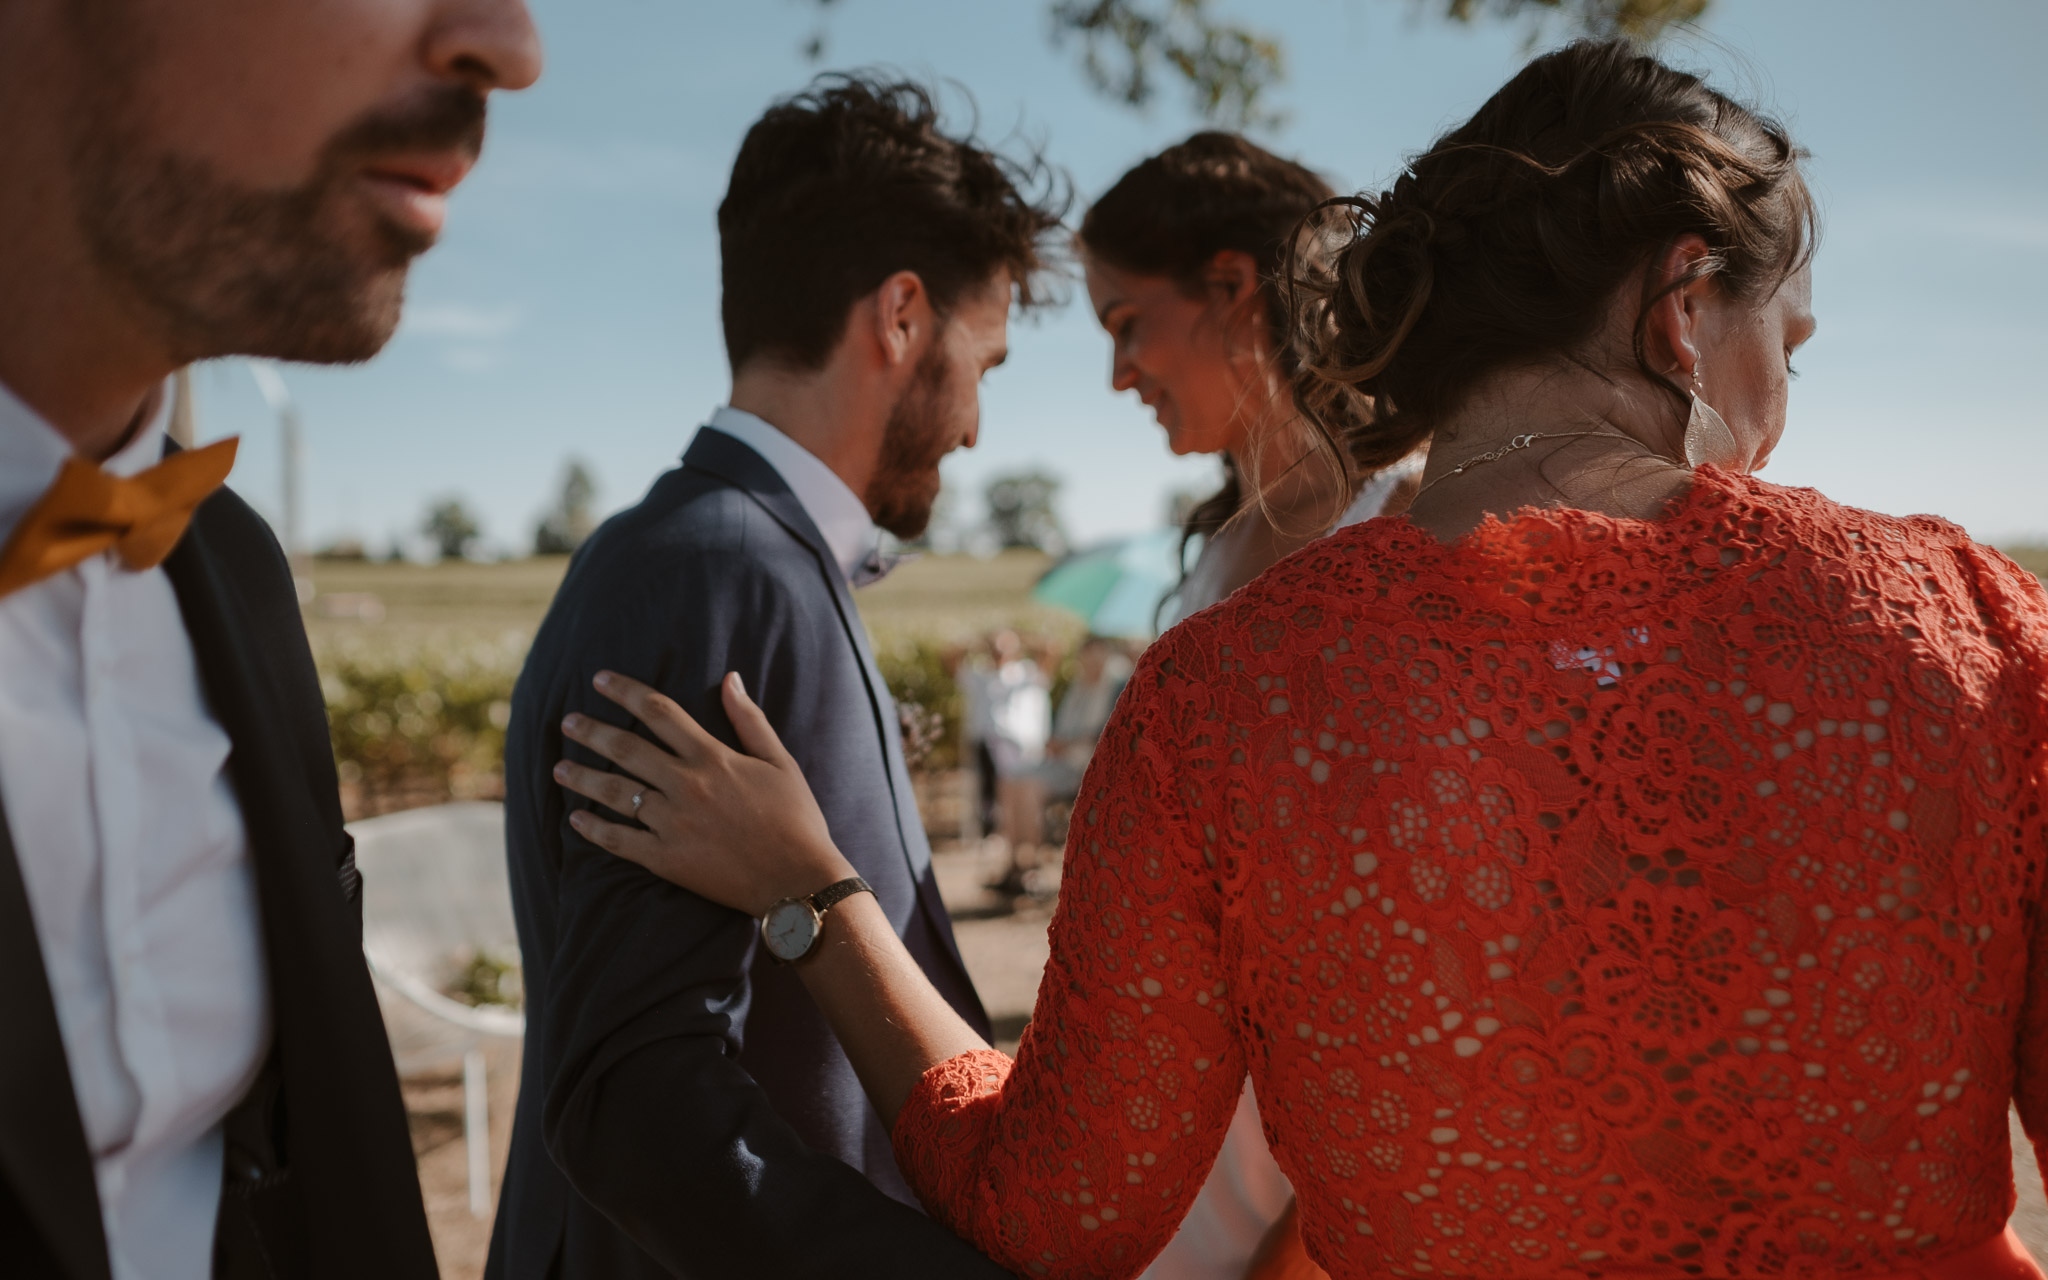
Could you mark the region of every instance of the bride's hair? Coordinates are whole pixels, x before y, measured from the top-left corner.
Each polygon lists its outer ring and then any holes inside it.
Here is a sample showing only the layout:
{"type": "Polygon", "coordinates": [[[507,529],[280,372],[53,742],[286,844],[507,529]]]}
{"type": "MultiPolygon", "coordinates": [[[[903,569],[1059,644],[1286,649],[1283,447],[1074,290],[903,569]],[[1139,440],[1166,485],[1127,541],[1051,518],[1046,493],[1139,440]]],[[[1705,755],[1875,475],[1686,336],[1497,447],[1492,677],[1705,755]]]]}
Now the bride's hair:
{"type": "MultiPolygon", "coordinates": [[[[1290,320],[1273,283],[1289,253],[1289,242],[1306,215],[1336,194],[1327,181],[1307,167],[1277,155],[1234,133],[1204,130],[1143,161],[1124,174],[1086,212],[1076,239],[1088,255],[1124,271],[1171,280],[1193,297],[1201,294],[1205,271],[1219,252],[1238,251],[1252,258],[1261,280],[1260,301],[1268,327],[1268,347],[1283,379],[1293,383],[1302,370],[1289,338],[1290,320]]],[[[1188,538],[1215,534],[1235,515],[1244,500],[1243,479],[1236,460],[1224,455],[1224,486],[1192,510],[1183,526],[1188,538]]],[[[1344,423],[1319,427],[1333,459],[1340,458],[1344,423]]],[[[1363,419],[1333,400],[1325,416],[1363,419]]]]}
{"type": "Polygon", "coordinates": [[[1292,254],[1280,289],[1295,327],[1297,401],[1308,414],[1344,432],[1361,469],[1387,465],[1423,443],[1480,378],[1501,369],[1576,353],[1601,327],[1620,288],[1648,261],[1686,234],[1702,236],[1710,250],[1674,283],[1645,285],[1635,330],[1635,362],[1644,374],[1682,398],[1684,392],[1648,366],[1641,315],[1663,294],[1709,276],[1736,298],[1762,301],[1809,258],[1817,232],[1816,208],[1798,168],[1803,155],[1778,123],[1621,41],[1580,41],[1534,59],[1464,123],[1411,161],[1389,191],[1328,201],[1309,218],[1335,250],[1292,254]],[[1369,422],[1359,425],[1348,411],[1362,393],[1374,404],[1369,422]]]}

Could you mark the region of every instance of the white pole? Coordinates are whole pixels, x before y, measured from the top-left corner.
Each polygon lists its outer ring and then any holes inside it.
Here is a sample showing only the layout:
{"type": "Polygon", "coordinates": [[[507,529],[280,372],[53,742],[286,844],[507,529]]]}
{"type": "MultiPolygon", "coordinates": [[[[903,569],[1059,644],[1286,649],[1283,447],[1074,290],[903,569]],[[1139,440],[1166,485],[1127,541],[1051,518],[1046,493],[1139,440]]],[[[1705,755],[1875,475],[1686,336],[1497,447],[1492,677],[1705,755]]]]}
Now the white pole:
{"type": "Polygon", "coordinates": [[[301,520],[302,444],[302,423],[296,404],[288,402],[280,414],[280,426],[283,460],[282,490],[284,531],[282,540],[295,577],[304,576],[301,520]]]}
{"type": "Polygon", "coordinates": [[[173,376],[173,404],[168,426],[168,436],[182,448],[191,449],[197,444],[196,409],[191,366],[178,370],[173,376]]]}
{"type": "Polygon", "coordinates": [[[267,405],[278,418],[281,444],[282,466],[280,538],[303,602],[311,597],[311,587],[300,538],[300,506],[302,471],[302,422],[298,407],[276,366],[267,360],[249,359],[248,367],[267,405]]]}
{"type": "Polygon", "coordinates": [[[469,1205],[473,1218],[482,1219],[488,1216],[490,1180],[488,1098],[485,1057],[481,1049],[471,1048],[464,1057],[465,1133],[467,1149],[469,1196],[469,1205]]]}

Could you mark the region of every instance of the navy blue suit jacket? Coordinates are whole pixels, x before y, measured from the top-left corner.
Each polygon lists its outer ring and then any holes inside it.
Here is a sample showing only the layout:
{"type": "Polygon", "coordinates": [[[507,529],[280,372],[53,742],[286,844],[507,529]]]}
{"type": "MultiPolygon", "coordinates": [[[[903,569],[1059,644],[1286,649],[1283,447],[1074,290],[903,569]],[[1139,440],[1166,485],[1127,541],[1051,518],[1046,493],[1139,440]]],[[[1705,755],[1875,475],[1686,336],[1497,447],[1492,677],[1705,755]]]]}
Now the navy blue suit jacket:
{"type": "Polygon", "coordinates": [[[488,1275],[511,1280],[635,1277],[998,1276],[1006,1274],[915,1208],[882,1128],[841,1048],[794,973],[765,956],[754,920],[681,890],[583,841],[566,822],[570,804],[588,804],[553,783],[549,770],[563,754],[603,767],[605,762],[562,738],[558,722],[572,709],[620,725],[631,719],[589,687],[598,669],[615,669],[655,684],[729,744],[737,744],[717,694],[724,673],[738,670],[810,780],[833,833],[941,994],[984,1034],[988,1023],[957,952],[902,758],[897,718],[840,571],[817,530],[774,469],[734,438],[707,428],[640,504],[605,523],[579,553],[538,635],[515,693],[507,746],[507,842],[530,1014],[521,1090],[488,1275]]]}

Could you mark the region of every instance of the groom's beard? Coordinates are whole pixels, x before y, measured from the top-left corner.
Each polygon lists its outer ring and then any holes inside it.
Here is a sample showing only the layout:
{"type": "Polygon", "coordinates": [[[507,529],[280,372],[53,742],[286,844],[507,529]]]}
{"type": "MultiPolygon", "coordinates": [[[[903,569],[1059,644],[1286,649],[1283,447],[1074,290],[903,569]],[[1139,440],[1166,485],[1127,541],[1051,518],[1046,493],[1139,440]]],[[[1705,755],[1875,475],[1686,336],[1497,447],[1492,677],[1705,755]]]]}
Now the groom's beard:
{"type": "Polygon", "coordinates": [[[887,420],[880,456],[864,498],[875,524],[901,539],[912,540],[922,535],[928,526],[940,486],[939,463],[957,442],[945,419],[947,367],[940,355],[940,344],[934,343],[917,367],[887,420]]]}

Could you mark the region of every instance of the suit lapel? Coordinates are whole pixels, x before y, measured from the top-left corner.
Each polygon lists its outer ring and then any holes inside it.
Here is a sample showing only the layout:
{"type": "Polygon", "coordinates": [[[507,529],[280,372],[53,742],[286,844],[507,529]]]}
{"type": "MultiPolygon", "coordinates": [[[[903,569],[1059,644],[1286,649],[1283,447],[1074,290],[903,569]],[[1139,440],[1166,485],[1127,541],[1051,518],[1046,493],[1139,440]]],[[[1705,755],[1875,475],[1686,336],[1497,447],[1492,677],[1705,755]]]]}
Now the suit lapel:
{"type": "MultiPolygon", "coordinates": [[[[282,728],[284,692],[273,678],[275,656],[256,650],[257,630],[210,546],[212,532],[202,512],[165,566],[177,596],[210,710],[232,744],[228,770],[236,791],[257,886],[276,1025],[282,1034],[291,982],[324,939],[349,923],[343,913],[317,910],[321,898],[341,908],[351,867],[341,868],[341,888],[311,852],[333,843],[339,822],[338,801],[330,822],[299,764],[300,756],[282,728]]],[[[354,940],[337,936],[340,955],[355,955],[354,940]]]]}
{"type": "Polygon", "coordinates": [[[393,1064],[360,948],[359,881],[348,852],[313,664],[283,558],[253,513],[225,492],[203,505],[165,567],[176,594],[210,710],[232,745],[227,767],[244,821],[267,964],[274,1042],[259,1082],[225,1120],[229,1169],[222,1201],[221,1237],[259,1269],[222,1274],[296,1275],[318,1263],[337,1274],[430,1275],[432,1254],[393,1064]]]}
{"type": "Polygon", "coordinates": [[[846,630],[860,660],[886,754],[892,794],[895,799],[898,831],[914,878],[923,879],[931,864],[929,844],[923,832],[922,819],[915,807],[915,797],[901,745],[901,722],[896,704],[873,658],[864,627],[843,580],[834,578],[835,595],[846,630]]]}
{"type": "Polygon", "coordinates": [[[741,441],[712,427],[702,428],[683,457],[684,465],[711,473],[749,495],[794,536],[807,545],[820,562],[820,569],[830,580],[840,581],[833,555],[813,520],[773,466],[741,441]]]}
{"type": "Polygon", "coordinates": [[[94,1171],[72,1087],[67,1061],[24,884],[4,815],[0,810],[0,1171],[6,1183],[0,1195],[12,1194],[65,1270],[66,1280],[107,1280],[110,1273],[94,1171]]]}

